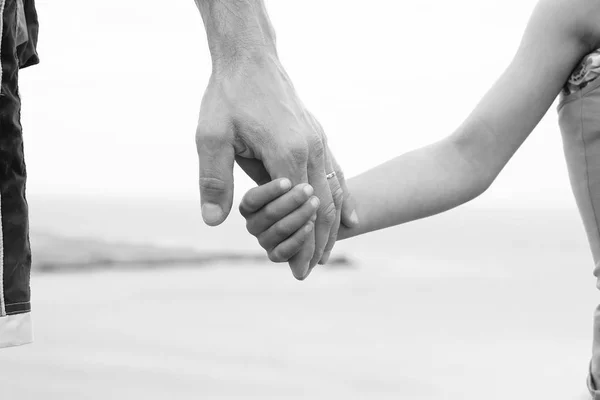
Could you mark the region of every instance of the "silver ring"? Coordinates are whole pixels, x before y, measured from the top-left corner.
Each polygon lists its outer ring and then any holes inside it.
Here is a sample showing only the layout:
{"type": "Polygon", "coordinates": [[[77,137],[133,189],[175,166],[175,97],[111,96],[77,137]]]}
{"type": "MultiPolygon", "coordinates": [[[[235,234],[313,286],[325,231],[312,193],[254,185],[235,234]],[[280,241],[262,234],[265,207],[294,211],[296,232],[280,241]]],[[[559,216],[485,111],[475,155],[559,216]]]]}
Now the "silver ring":
{"type": "Polygon", "coordinates": [[[328,179],[331,179],[335,177],[337,176],[335,175],[337,175],[335,171],[332,172],[326,175],[327,180],[328,179]]]}

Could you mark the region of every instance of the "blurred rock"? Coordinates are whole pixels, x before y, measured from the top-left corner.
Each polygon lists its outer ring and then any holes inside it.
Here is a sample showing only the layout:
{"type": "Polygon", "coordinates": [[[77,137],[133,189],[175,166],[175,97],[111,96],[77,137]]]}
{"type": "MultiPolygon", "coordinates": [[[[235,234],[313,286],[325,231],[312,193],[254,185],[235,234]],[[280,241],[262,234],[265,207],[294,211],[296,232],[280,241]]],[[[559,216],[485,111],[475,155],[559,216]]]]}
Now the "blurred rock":
{"type": "MultiPolygon", "coordinates": [[[[201,252],[188,248],[172,248],[157,246],[149,244],[136,244],[120,242],[112,242],[99,239],[87,238],[75,238],[52,234],[35,232],[31,234],[32,258],[32,270],[42,272],[60,272],[64,271],[81,272],[92,270],[116,268],[123,269],[146,269],[161,268],[171,266],[191,266],[196,267],[225,262],[230,263],[271,263],[262,251],[250,252],[201,252]]],[[[353,265],[352,261],[344,255],[330,258],[327,268],[345,268],[353,265]]]]}

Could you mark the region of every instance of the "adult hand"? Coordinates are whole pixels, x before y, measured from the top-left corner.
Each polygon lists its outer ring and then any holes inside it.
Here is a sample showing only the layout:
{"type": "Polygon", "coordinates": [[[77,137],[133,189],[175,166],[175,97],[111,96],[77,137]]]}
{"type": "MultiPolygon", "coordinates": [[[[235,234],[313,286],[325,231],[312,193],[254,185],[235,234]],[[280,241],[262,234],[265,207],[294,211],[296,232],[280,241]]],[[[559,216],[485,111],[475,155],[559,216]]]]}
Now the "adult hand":
{"type": "Polygon", "coordinates": [[[285,176],[295,184],[309,182],[321,201],[313,236],[289,262],[295,277],[303,280],[326,251],[330,251],[335,242],[340,220],[352,227],[357,221],[345,185],[342,172],[329,151],[323,130],[316,120],[306,109],[298,97],[290,80],[278,59],[275,42],[275,34],[262,0],[195,0],[203,19],[212,60],[212,75],[203,98],[196,138],[200,164],[200,187],[203,218],[208,225],[217,225],[224,221],[232,207],[233,187],[233,159],[258,183],[285,176]],[[335,170],[338,175],[328,180],[325,176],[335,170]]]}
{"type": "Polygon", "coordinates": [[[288,177],[294,185],[305,182],[312,185],[321,202],[317,215],[313,237],[307,240],[302,250],[289,261],[294,277],[304,279],[315,265],[325,255],[325,259],[333,247],[341,221],[348,226],[354,226],[357,222],[353,204],[347,189],[342,171],[328,148],[326,137],[321,126],[299,99],[290,80],[277,58],[271,55],[238,64],[225,70],[214,70],[203,98],[196,137],[200,166],[200,187],[203,218],[207,224],[215,226],[223,222],[231,210],[233,197],[233,165],[235,160],[250,177],[259,184],[278,178],[288,177]],[[327,174],[335,171],[337,175],[327,180],[327,174]]]}

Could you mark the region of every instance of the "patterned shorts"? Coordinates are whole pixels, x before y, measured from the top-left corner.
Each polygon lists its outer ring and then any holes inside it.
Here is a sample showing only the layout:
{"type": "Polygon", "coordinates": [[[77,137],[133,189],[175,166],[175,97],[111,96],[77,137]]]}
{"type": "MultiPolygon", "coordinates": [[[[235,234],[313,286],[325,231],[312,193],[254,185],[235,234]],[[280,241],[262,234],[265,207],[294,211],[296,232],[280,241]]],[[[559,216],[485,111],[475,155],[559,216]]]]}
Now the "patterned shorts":
{"type": "Polygon", "coordinates": [[[571,74],[569,79],[563,88],[562,94],[566,96],[583,89],[600,75],[600,49],[597,50],[585,56],[571,74]]]}
{"type": "Polygon", "coordinates": [[[26,175],[23,147],[22,127],[20,121],[21,104],[18,88],[18,79],[19,69],[38,63],[38,58],[36,50],[38,26],[34,0],[0,0],[0,72],[1,87],[0,92],[0,276],[0,348],[24,344],[32,342],[30,291],[30,275],[31,257],[28,231],[29,227],[27,202],[25,197],[26,175]]]}

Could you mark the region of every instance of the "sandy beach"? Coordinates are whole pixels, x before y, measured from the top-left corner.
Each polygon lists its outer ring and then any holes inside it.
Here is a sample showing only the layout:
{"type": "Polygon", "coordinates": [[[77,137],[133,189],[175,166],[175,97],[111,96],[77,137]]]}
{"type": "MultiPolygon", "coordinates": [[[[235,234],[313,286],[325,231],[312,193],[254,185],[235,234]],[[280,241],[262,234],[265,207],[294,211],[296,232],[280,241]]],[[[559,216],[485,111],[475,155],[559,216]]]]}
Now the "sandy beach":
{"type": "MultiPolygon", "coordinates": [[[[320,268],[305,283],[295,282],[286,266],[259,262],[215,263],[197,268],[189,265],[138,271],[117,268],[80,273],[35,273],[32,278],[36,344],[0,351],[0,391],[5,399],[213,399],[252,398],[261,399],[302,398],[391,399],[586,399],[585,380],[591,345],[592,314],[598,299],[587,245],[575,211],[487,211],[465,208],[446,215],[339,244],[337,251],[354,259],[353,267],[320,268]]],[[[239,231],[235,216],[228,225],[211,232],[239,231]]],[[[241,249],[252,243],[235,239],[241,249]]],[[[127,216],[121,215],[123,227],[127,227],[127,216]]],[[[35,200],[31,206],[41,215],[35,200]]]]}
{"type": "Polygon", "coordinates": [[[144,272],[111,272],[36,276],[35,282],[35,345],[1,351],[0,358],[0,378],[3,397],[23,399],[117,399],[280,398],[535,399],[584,399],[585,370],[590,344],[590,310],[580,305],[590,303],[592,296],[569,286],[569,297],[558,283],[542,285],[533,281],[469,276],[439,279],[407,278],[387,271],[374,274],[360,271],[322,271],[303,284],[292,281],[284,269],[256,265],[240,266],[217,265],[202,271],[183,269],[144,272]]]}

